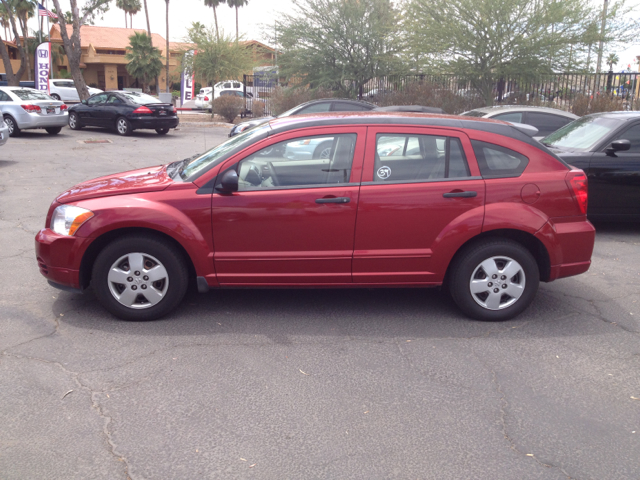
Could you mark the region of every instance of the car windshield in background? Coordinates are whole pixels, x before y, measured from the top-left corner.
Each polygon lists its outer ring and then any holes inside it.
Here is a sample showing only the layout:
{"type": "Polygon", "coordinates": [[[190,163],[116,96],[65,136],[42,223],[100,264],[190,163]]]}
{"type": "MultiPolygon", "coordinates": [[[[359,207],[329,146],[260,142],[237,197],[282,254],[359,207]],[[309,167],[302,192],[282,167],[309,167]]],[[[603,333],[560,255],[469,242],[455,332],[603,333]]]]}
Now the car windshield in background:
{"type": "Polygon", "coordinates": [[[23,90],[11,90],[11,94],[12,93],[17,96],[22,100],[55,100],[47,94],[40,92],[36,90],[25,89],[23,90]]]}
{"type": "Polygon", "coordinates": [[[583,151],[587,151],[597,144],[607,135],[613,130],[620,126],[622,122],[616,119],[600,117],[592,117],[586,116],[572,122],[546,137],[542,141],[543,144],[550,147],[583,151]]]}
{"type": "Polygon", "coordinates": [[[261,135],[270,128],[269,124],[264,126],[254,128],[235,136],[200,156],[192,160],[181,168],[179,172],[180,176],[183,180],[192,177],[196,176],[205,172],[223,160],[227,158],[227,154],[245,142],[249,143],[253,140],[261,135]]]}
{"type": "Polygon", "coordinates": [[[159,99],[143,93],[133,92],[120,92],[120,94],[133,102],[137,104],[143,105],[157,103],[163,103],[159,99]]]}
{"type": "Polygon", "coordinates": [[[461,115],[465,116],[478,117],[482,117],[487,114],[486,113],[478,110],[471,110],[473,111],[468,111],[461,114],[461,115]]]}

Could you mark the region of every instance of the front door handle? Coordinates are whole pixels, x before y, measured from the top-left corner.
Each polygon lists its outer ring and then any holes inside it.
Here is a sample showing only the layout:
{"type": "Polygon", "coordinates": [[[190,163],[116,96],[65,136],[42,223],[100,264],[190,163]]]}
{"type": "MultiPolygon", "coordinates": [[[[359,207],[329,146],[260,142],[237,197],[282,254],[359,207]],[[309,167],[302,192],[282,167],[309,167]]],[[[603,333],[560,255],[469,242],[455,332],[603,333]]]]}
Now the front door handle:
{"type": "Polygon", "coordinates": [[[332,198],[320,198],[315,200],[315,203],[320,204],[332,203],[336,203],[345,204],[350,202],[350,198],[348,197],[334,197],[332,198]]]}
{"type": "Polygon", "coordinates": [[[459,197],[463,197],[468,198],[477,196],[477,192],[475,191],[457,191],[459,192],[454,192],[444,193],[443,196],[445,198],[459,197]]]}

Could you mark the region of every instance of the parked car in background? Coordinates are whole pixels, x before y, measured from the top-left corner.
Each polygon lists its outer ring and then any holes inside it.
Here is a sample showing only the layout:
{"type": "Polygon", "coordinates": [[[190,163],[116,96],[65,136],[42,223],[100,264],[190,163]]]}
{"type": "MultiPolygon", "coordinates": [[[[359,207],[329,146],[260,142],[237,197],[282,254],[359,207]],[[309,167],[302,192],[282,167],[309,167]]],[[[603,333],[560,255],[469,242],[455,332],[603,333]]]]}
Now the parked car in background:
{"type": "MultiPolygon", "coordinates": [[[[80,100],[74,81],[65,79],[49,79],[50,96],[57,100],[61,100],[67,102],[80,102],[80,100]]],[[[90,95],[93,95],[104,91],[96,88],[87,87],[90,95]]]]}
{"type": "Polygon", "coordinates": [[[163,103],[156,98],[143,93],[127,91],[110,91],[97,94],[79,104],[69,107],[69,127],[74,130],[78,130],[86,126],[96,126],[114,129],[121,135],[130,135],[135,129],[154,129],[158,134],[163,135],[167,134],[171,128],[177,127],[179,121],[176,110],[171,104],[163,103]]]}
{"type": "Polygon", "coordinates": [[[44,129],[50,134],[57,134],[61,131],[62,127],[67,125],[68,119],[67,106],[61,101],[55,100],[47,94],[31,88],[10,86],[2,86],[0,90],[0,109],[11,136],[18,136],[24,129],[44,129]]]}
{"type": "Polygon", "coordinates": [[[0,146],[2,146],[6,144],[10,135],[8,126],[7,125],[4,121],[5,120],[1,120],[0,123],[0,146]]]}
{"type": "Polygon", "coordinates": [[[569,112],[553,108],[518,105],[499,105],[501,106],[483,107],[462,113],[461,115],[465,116],[489,118],[511,122],[531,125],[538,129],[538,133],[536,138],[542,138],[580,117],[569,112]]]}
{"type": "Polygon", "coordinates": [[[196,96],[194,101],[196,109],[211,109],[211,102],[213,98],[212,90],[213,91],[212,87],[202,87],[200,91],[196,96]]]}
{"type": "Polygon", "coordinates": [[[257,118],[244,122],[239,123],[230,129],[229,138],[248,129],[265,123],[275,118],[282,118],[294,115],[298,115],[310,113],[348,111],[368,111],[376,108],[376,105],[368,102],[348,99],[331,98],[327,99],[319,99],[303,103],[289,110],[284,112],[276,117],[268,116],[257,118]]]}
{"type": "Polygon", "coordinates": [[[487,321],[506,320],[523,312],[533,301],[540,281],[548,282],[588,271],[596,232],[586,218],[587,190],[585,173],[566,164],[519,128],[502,122],[461,117],[378,112],[330,113],[277,119],[236,136],[201,155],[164,165],[107,176],[79,184],[58,196],[50,206],[44,228],[36,235],[36,257],[41,272],[53,286],[80,291],[91,285],[99,302],[111,313],[125,320],[153,320],[177,308],[192,280],[202,292],[223,287],[435,287],[444,284],[466,316],[487,321]],[[304,147],[318,141],[331,143],[327,155],[312,156],[304,147]],[[390,152],[388,145],[402,146],[390,152]]]}
{"type": "Polygon", "coordinates": [[[228,80],[216,83],[213,88],[213,99],[218,98],[218,97],[222,91],[231,91],[231,90],[240,92],[244,92],[244,85],[242,82],[234,80],[228,80]]]}
{"type": "Polygon", "coordinates": [[[596,220],[615,221],[625,220],[640,221],[640,112],[605,112],[584,116],[565,126],[540,141],[566,162],[585,171],[589,184],[589,197],[588,212],[589,218],[596,220]]]}

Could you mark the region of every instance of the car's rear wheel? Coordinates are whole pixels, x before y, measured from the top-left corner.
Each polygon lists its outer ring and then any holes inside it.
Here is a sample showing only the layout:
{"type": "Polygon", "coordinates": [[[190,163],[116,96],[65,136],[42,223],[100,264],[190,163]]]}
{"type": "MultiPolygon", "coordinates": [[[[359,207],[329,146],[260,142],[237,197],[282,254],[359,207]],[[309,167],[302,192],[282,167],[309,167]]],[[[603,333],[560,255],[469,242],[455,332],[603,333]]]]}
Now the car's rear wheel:
{"type": "Polygon", "coordinates": [[[468,247],[458,255],[451,267],[450,292],[456,304],[468,316],[481,321],[502,321],[511,319],[524,311],[533,301],[539,285],[539,270],[536,261],[531,253],[519,243],[508,239],[486,239],[468,247]]]}
{"type": "Polygon", "coordinates": [[[132,131],[132,127],[130,122],[129,121],[129,120],[124,117],[119,117],[116,121],[116,128],[117,132],[121,135],[126,136],[130,135],[132,131]]]}
{"type": "Polygon", "coordinates": [[[75,112],[70,112],[69,115],[68,121],[69,127],[73,130],[78,130],[82,128],[79,117],[78,116],[75,112]]]}
{"type": "Polygon", "coordinates": [[[154,130],[160,135],[166,135],[169,131],[171,129],[167,128],[159,128],[154,130]]]}
{"type": "Polygon", "coordinates": [[[20,135],[21,131],[14,119],[14,118],[9,115],[4,115],[4,120],[9,130],[9,135],[12,137],[16,137],[20,135]]]}
{"type": "Polygon", "coordinates": [[[138,321],[155,320],[167,314],[177,307],[185,295],[188,284],[188,272],[185,260],[176,248],[163,239],[151,236],[136,235],[123,237],[110,243],[100,252],[94,264],[92,275],[92,286],[101,304],[114,315],[124,320],[138,321]]]}
{"type": "Polygon", "coordinates": [[[53,135],[59,134],[62,128],[60,127],[48,127],[50,128],[45,128],[48,134],[53,135]]]}
{"type": "Polygon", "coordinates": [[[326,141],[319,144],[315,149],[313,153],[313,159],[326,159],[330,158],[333,141],[326,141]]]}

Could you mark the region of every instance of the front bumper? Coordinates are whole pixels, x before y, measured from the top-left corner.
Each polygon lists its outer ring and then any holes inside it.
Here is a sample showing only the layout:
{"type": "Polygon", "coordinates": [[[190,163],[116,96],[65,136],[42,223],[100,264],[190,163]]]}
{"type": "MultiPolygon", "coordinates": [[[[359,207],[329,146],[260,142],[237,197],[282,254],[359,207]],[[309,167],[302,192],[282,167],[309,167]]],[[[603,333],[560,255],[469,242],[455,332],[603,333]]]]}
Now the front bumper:
{"type": "Polygon", "coordinates": [[[81,291],[80,270],[82,258],[92,239],[72,236],[60,235],[47,228],[39,231],[35,238],[35,250],[40,273],[58,288],[62,286],[81,291]]]}
{"type": "Polygon", "coordinates": [[[171,128],[176,128],[179,123],[179,118],[176,116],[169,116],[167,117],[133,117],[129,118],[133,128],[136,129],[148,129],[171,128]]]}
{"type": "Polygon", "coordinates": [[[9,129],[6,124],[4,122],[0,123],[0,146],[5,145],[9,137],[9,129]]]}

